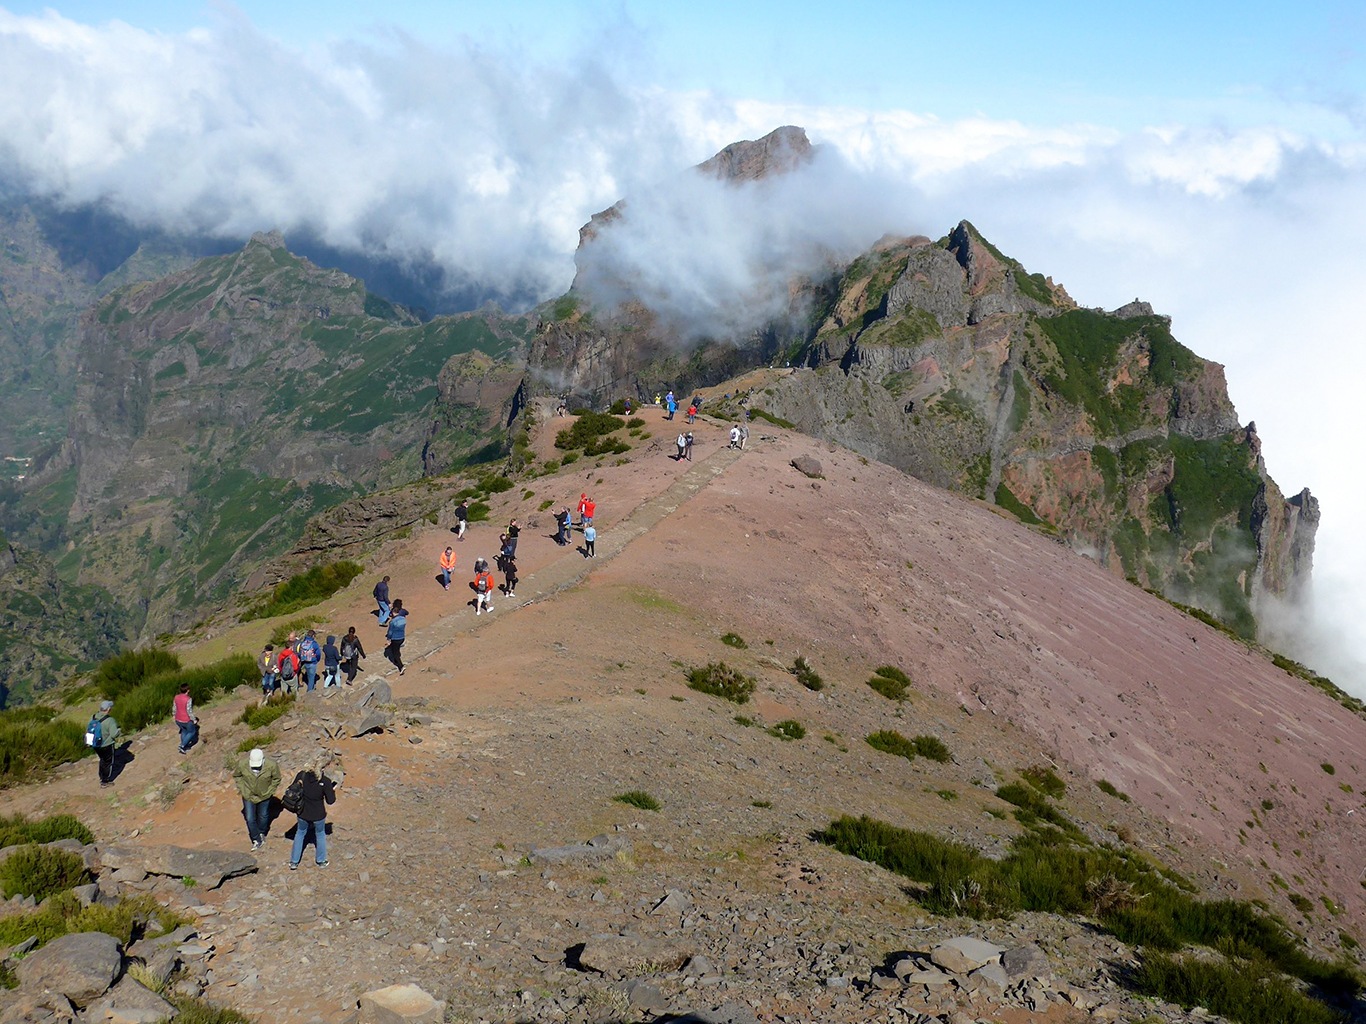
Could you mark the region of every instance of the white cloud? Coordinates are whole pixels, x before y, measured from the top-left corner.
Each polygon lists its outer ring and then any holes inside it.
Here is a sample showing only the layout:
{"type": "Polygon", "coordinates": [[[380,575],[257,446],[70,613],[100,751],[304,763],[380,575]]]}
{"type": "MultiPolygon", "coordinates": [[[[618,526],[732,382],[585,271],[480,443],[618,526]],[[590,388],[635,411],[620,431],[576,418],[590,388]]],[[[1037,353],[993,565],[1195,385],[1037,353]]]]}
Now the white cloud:
{"type": "MultiPolygon", "coordinates": [[[[115,22],[93,28],[50,14],[24,19],[0,10],[0,174],[72,203],[102,199],[141,222],[242,236],[263,227],[310,231],[331,245],[437,262],[455,287],[471,281],[511,299],[549,298],[568,285],[579,224],[623,195],[631,197],[640,230],[620,240],[618,269],[684,313],[704,312],[734,326],[737,302],[765,303],[787,271],[804,268],[820,249],[861,245],[885,231],[940,234],[966,216],[1002,249],[1061,281],[1084,304],[1113,306],[1139,295],[1175,317],[1176,335],[1197,352],[1225,363],[1239,413],[1259,423],[1269,468],[1290,492],[1309,483],[1325,504],[1318,560],[1322,611],[1345,637],[1366,617],[1366,544],[1354,520],[1366,504],[1366,477],[1356,469],[1358,381],[1366,378],[1366,332],[1354,307],[1366,267],[1366,147],[1334,110],[1304,103],[1300,128],[1164,124],[1131,133],[1092,123],[1046,127],[984,117],[944,120],[925,113],[781,104],[661,91],[590,56],[552,67],[468,42],[440,51],[398,34],[299,51],[282,46],[234,16],[185,35],[158,35],[115,22]],[[783,123],[801,124],[831,149],[809,176],[736,196],[677,172],[738,138],[754,138],[783,123]]],[[[1352,686],[1366,695],[1366,672],[1352,686]]]]}

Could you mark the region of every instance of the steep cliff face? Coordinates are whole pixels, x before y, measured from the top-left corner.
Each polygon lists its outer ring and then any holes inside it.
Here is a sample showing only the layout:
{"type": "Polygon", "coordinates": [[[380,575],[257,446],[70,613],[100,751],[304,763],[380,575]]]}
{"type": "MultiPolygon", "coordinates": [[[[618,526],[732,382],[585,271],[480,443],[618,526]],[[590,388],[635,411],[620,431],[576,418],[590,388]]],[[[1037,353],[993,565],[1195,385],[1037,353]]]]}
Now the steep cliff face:
{"type": "Polygon", "coordinates": [[[134,598],[152,630],[185,623],[203,604],[223,601],[262,560],[289,548],[310,516],[360,492],[417,478],[485,445],[506,443],[502,410],[518,376],[498,387],[495,363],[520,351],[522,322],[496,315],[441,317],[426,323],[367,291],[361,281],[293,256],[276,233],[257,235],[240,251],[205,260],[160,280],[119,288],[82,317],[76,393],[65,449],[34,481],[35,486],[70,493],[66,514],[78,543],[63,564],[65,574],[134,598]],[[478,352],[489,384],[469,395],[458,386],[438,387],[445,366],[478,352]]]}

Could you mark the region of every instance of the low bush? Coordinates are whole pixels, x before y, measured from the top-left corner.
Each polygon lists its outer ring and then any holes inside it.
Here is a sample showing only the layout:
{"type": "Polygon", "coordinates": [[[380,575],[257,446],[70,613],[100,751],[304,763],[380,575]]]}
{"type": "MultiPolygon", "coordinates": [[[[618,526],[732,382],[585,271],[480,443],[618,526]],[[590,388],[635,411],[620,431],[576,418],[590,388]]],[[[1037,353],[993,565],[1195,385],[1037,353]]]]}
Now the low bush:
{"type": "Polygon", "coordinates": [[[347,560],[340,560],[325,565],[315,566],[276,585],[267,598],[254,605],[243,617],[243,621],[288,614],[327,599],[343,588],[364,571],[360,564],[347,560]]]}
{"type": "Polygon", "coordinates": [[[175,1019],[180,1024],[252,1024],[251,1019],[231,1009],[215,1007],[201,1000],[189,997],[171,995],[169,1000],[179,1012],[175,1019]]]}
{"type": "Polygon", "coordinates": [[[1111,783],[1107,780],[1101,779],[1096,782],[1097,788],[1108,795],[1124,802],[1130,802],[1130,797],[1125,793],[1119,790],[1111,783]]]}
{"type": "Polygon", "coordinates": [[[1040,792],[1055,799],[1059,798],[1065,793],[1066,787],[1064,782],[1050,769],[1036,765],[1021,770],[1020,775],[1027,783],[1040,792]]]}
{"type": "Polygon", "coordinates": [[[748,645],[746,641],[738,635],[733,632],[727,632],[720,637],[720,641],[726,645],[738,649],[747,649],[748,645]]]}
{"type": "Polygon", "coordinates": [[[176,654],[157,648],[148,648],[140,650],[126,650],[101,662],[93,674],[92,681],[100,693],[107,699],[113,700],[139,685],[148,678],[168,672],[179,670],[181,663],[176,654]]]}
{"type": "Polygon", "coordinates": [[[562,457],[560,461],[560,466],[567,466],[577,461],[579,457],[579,453],[574,451],[567,451],[562,457]]]}
{"type": "Polygon", "coordinates": [[[869,735],[866,739],[867,744],[877,750],[890,754],[903,757],[908,760],[914,760],[916,753],[914,744],[900,733],[893,730],[882,730],[869,735]]]}
{"type": "Polygon", "coordinates": [[[784,740],[798,740],[804,738],[806,731],[803,725],[795,720],[784,720],[776,724],[767,730],[769,734],[784,740]]]}
{"type": "Polygon", "coordinates": [[[68,933],[99,931],[112,935],[125,946],[137,938],[159,935],[190,922],[158,904],[151,895],[119,900],[116,904],[83,906],[73,894],[63,893],[47,900],[43,906],[32,912],[0,919],[0,947],[7,948],[33,938],[41,945],[68,933]]]}
{"type": "Polygon", "coordinates": [[[246,737],[237,747],[237,753],[245,753],[258,747],[265,748],[277,738],[273,731],[267,731],[252,734],[246,737]]]}
{"type": "Polygon", "coordinates": [[[303,635],[308,629],[313,628],[319,624],[318,616],[303,616],[288,621],[275,626],[267,641],[276,648],[276,654],[287,642],[291,634],[303,635]]]}
{"type": "Polygon", "coordinates": [[[1272,973],[1258,962],[1177,958],[1161,953],[1147,953],[1133,974],[1132,983],[1140,993],[1189,1008],[1199,1006],[1241,1024],[1338,1024],[1343,1019],[1338,1012],[1324,1003],[1301,992],[1285,979],[1272,973]]]}
{"type": "Polygon", "coordinates": [[[467,522],[482,522],[488,520],[490,513],[490,506],[484,502],[475,502],[467,507],[467,522]]]}
{"type": "Polygon", "coordinates": [[[134,732],[170,716],[174,697],[182,684],[189,684],[189,692],[197,705],[206,704],[215,697],[242,684],[259,684],[260,675],[252,656],[239,654],[208,665],[153,677],[118,698],[114,703],[113,716],[126,733],[134,732]]]}
{"type": "Polygon", "coordinates": [[[54,767],[92,754],[93,750],[84,744],[84,726],[72,721],[54,718],[52,709],[24,708],[0,712],[0,789],[33,780],[54,767]]]}
{"type": "Polygon", "coordinates": [[[75,839],[84,844],[94,843],[94,834],[73,815],[59,814],[35,820],[27,819],[20,815],[9,817],[0,817],[0,848],[27,843],[49,843],[64,839],[75,839]]]}
{"type": "Polygon", "coordinates": [[[290,709],[296,698],[294,694],[275,694],[263,705],[251,705],[244,709],[237,720],[254,730],[265,728],[273,723],[290,709]]]}
{"type": "Polygon", "coordinates": [[[614,801],[644,810],[657,811],[661,809],[661,803],[648,793],[640,790],[633,790],[618,795],[613,798],[614,801]]]}
{"type": "Polygon", "coordinates": [[[822,678],[803,656],[798,656],[795,660],[792,671],[799,683],[809,690],[816,691],[823,689],[824,683],[822,678]]]}
{"type": "Polygon", "coordinates": [[[997,789],[996,796],[1016,806],[1015,817],[1025,827],[1037,827],[1040,820],[1065,831],[1076,831],[1076,826],[1060,811],[1048,802],[1047,798],[1039,791],[1020,783],[1011,783],[997,789]]]}
{"type": "Polygon", "coordinates": [[[480,490],[487,494],[503,493],[513,488],[514,484],[512,479],[505,476],[491,474],[480,478],[478,483],[480,490]]]}
{"type": "Polygon", "coordinates": [[[927,735],[919,735],[911,739],[916,753],[929,760],[941,763],[949,763],[952,759],[950,751],[942,741],[935,737],[927,735]]]}
{"type": "Polygon", "coordinates": [[[623,454],[631,450],[630,444],[622,440],[610,437],[602,437],[589,442],[583,449],[583,454],[587,457],[597,457],[618,454],[623,454]]]}
{"type": "Polygon", "coordinates": [[[691,689],[740,704],[747,703],[756,686],[756,679],[728,666],[723,661],[690,670],[687,675],[688,685],[691,689]]]}
{"type": "Polygon", "coordinates": [[[38,902],[51,895],[66,891],[89,880],[83,859],[79,855],[35,844],[28,844],[10,853],[0,865],[0,893],[7,899],[17,895],[30,896],[38,902]]]}
{"type": "Polygon", "coordinates": [[[629,419],[626,423],[627,428],[632,429],[643,427],[646,421],[642,418],[637,416],[629,419]]]}
{"type": "Polygon", "coordinates": [[[581,414],[572,427],[558,432],[554,446],[561,450],[583,449],[603,437],[625,426],[625,421],[617,416],[589,411],[581,414]]]}
{"type": "Polygon", "coordinates": [[[882,666],[876,669],[872,677],[867,681],[867,685],[883,696],[896,701],[903,701],[907,699],[907,691],[910,685],[910,678],[901,670],[893,666],[882,666]]]}
{"type": "Polygon", "coordinates": [[[795,425],[791,422],[773,415],[762,409],[757,407],[749,409],[750,417],[760,419],[782,428],[791,430],[795,429],[795,425]]]}

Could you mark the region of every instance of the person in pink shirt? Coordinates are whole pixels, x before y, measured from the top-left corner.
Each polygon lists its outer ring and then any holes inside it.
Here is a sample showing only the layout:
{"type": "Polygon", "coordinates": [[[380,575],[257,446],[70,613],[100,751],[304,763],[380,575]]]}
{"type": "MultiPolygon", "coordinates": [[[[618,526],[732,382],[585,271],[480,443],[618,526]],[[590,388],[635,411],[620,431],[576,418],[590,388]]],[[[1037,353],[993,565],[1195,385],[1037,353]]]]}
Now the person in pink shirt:
{"type": "Polygon", "coordinates": [[[189,692],[189,683],[182,683],[173,700],[173,719],[180,733],[179,754],[187,754],[197,738],[199,720],[194,711],[193,702],[189,692]]]}

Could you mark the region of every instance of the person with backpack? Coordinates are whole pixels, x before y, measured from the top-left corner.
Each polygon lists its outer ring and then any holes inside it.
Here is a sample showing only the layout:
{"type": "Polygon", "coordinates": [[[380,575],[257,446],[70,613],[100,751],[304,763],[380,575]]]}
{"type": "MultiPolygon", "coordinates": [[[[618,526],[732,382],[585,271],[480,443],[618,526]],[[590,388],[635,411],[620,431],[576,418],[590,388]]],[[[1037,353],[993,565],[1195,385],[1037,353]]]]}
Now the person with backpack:
{"type": "Polygon", "coordinates": [[[181,683],[178,692],[173,699],[173,720],[179,731],[179,753],[183,755],[188,753],[190,748],[197,739],[199,720],[194,711],[193,700],[189,692],[190,688],[189,683],[181,683]]]}
{"type": "Polygon", "coordinates": [[[281,782],[281,775],[278,762],[265,756],[261,748],[254,748],[247,754],[239,757],[233,772],[234,781],[243,800],[243,812],[252,846],[252,851],[260,850],[270,825],[270,803],[281,782]]]}
{"type": "Polygon", "coordinates": [[[468,516],[469,512],[467,500],[462,497],[455,508],[454,513],[456,520],[454,531],[456,533],[458,541],[462,541],[468,525],[468,516]]]}
{"type": "MultiPolygon", "coordinates": [[[[326,854],[326,805],[336,802],[335,782],[325,774],[324,769],[329,756],[324,756],[299,772],[286,792],[284,802],[287,809],[292,809],[297,816],[296,830],[289,866],[292,871],[298,869],[306,842],[311,834],[315,844],[315,859],[318,867],[326,867],[330,864],[326,854]]],[[[395,601],[395,615],[399,603],[395,601]]]]}
{"type": "Polygon", "coordinates": [[[278,668],[273,644],[267,643],[258,659],[258,667],[261,672],[261,684],[264,697],[269,698],[279,685],[277,672],[278,668]]]}
{"type": "Polygon", "coordinates": [[[358,662],[365,657],[363,646],[357,632],[356,627],[352,626],[341,642],[340,646],[341,666],[347,675],[346,681],[348,685],[352,684],[358,671],[358,662]]]}
{"type": "Polygon", "coordinates": [[[117,744],[121,736],[121,731],[116,721],[111,714],[113,702],[105,699],[87,726],[86,735],[86,744],[95,750],[98,760],[98,776],[101,787],[107,787],[113,785],[114,767],[114,756],[117,744]]]}
{"type": "Polygon", "coordinates": [[[300,661],[292,645],[286,645],[281,649],[277,663],[277,674],[285,694],[292,694],[296,692],[300,666],[300,661]]]}
{"type": "Polygon", "coordinates": [[[681,461],[684,459],[687,446],[687,438],[684,433],[680,433],[676,440],[677,454],[676,461],[681,461]]]}
{"type": "Polygon", "coordinates": [[[334,635],[328,635],[322,649],[324,668],[323,688],[341,686],[340,673],[341,654],[334,635]]]}
{"type": "Polygon", "coordinates": [[[439,567],[443,582],[443,588],[449,592],[451,580],[451,574],[456,565],[457,557],[454,552],[452,547],[448,545],[440,557],[439,562],[439,567]]]}
{"type": "Polygon", "coordinates": [[[490,613],[493,609],[491,598],[495,585],[489,570],[487,561],[480,557],[475,564],[475,576],[472,584],[476,595],[476,615],[480,615],[486,608],[490,613]]]}
{"type": "Polygon", "coordinates": [[[382,626],[386,624],[391,612],[389,589],[390,576],[386,575],[373,589],[372,594],[378,604],[378,625],[382,626]]]}
{"type": "Polygon", "coordinates": [[[591,558],[595,557],[596,528],[591,525],[591,519],[589,523],[584,529],[583,534],[585,542],[585,558],[591,558]]]}
{"type": "Polygon", "coordinates": [[[388,643],[385,654],[387,659],[398,668],[399,676],[403,675],[405,670],[401,656],[401,650],[406,638],[406,632],[407,612],[404,610],[402,600],[395,600],[392,606],[392,612],[386,632],[386,639],[388,643]]]}
{"type": "Polygon", "coordinates": [[[321,648],[315,638],[315,630],[308,629],[304,638],[300,641],[296,650],[297,656],[302,668],[302,676],[306,686],[307,692],[313,692],[316,685],[317,668],[322,656],[321,648]]]}
{"type": "Polygon", "coordinates": [[[733,449],[738,449],[740,445],[740,429],[738,425],[734,425],[730,428],[729,435],[729,441],[728,448],[733,449]]]}
{"type": "Polygon", "coordinates": [[[509,555],[504,558],[503,563],[503,569],[505,576],[505,586],[504,588],[506,596],[510,598],[515,598],[515,587],[518,579],[516,563],[513,556],[509,555]]]}

